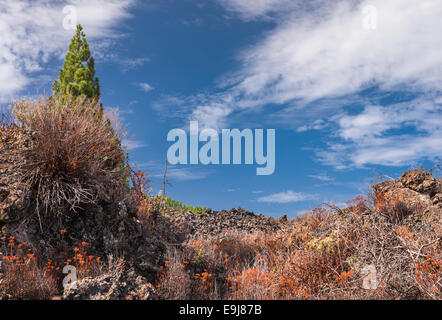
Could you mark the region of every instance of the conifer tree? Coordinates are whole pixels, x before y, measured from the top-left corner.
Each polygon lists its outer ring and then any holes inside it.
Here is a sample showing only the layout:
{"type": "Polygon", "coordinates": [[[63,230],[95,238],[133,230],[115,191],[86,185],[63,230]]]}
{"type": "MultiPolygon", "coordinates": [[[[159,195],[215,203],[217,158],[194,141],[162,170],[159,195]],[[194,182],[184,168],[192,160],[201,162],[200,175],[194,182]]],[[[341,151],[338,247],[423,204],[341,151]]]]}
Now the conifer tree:
{"type": "MultiPolygon", "coordinates": [[[[90,51],[89,46],[85,34],[81,25],[77,25],[76,33],[71,42],[62,68],[59,73],[59,79],[54,81],[52,88],[54,98],[64,104],[71,99],[84,98],[89,99],[93,99],[96,103],[97,108],[93,110],[96,116],[96,120],[99,122],[103,121],[103,105],[99,103],[100,97],[100,90],[99,79],[95,75],[95,63],[90,51]]],[[[110,119],[105,119],[105,124],[113,133],[118,142],[120,153],[121,151],[121,166],[122,176],[125,176],[124,170],[126,169],[127,161],[124,151],[111,123],[110,119]]]]}
{"type": "Polygon", "coordinates": [[[99,79],[95,75],[95,65],[94,60],[91,56],[90,49],[81,25],[77,25],[76,33],[71,42],[65,60],[63,67],[59,73],[59,79],[54,82],[52,89],[55,98],[64,101],[70,96],[75,97],[82,97],[91,98],[99,100],[100,96],[100,92],[99,79]]]}

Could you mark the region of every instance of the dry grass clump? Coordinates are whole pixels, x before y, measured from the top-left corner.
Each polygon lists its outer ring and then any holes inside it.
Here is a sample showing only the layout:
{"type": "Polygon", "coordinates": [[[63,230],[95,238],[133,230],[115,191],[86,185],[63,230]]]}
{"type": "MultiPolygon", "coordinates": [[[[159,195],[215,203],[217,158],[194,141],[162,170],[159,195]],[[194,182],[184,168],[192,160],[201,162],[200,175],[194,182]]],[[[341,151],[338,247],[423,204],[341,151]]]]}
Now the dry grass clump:
{"type": "Polygon", "coordinates": [[[186,269],[186,264],[184,263],[184,259],[181,252],[173,248],[170,247],[166,255],[166,267],[160,267],[164,271],[159,276],[157,285],[157,289],[162,298],[168,300],[180,300],[189,299],[192,295],[192,281],[191,276],[186,269]]]}
{"type": "MultiPolygon", "coordinates": [[[[122,134],[119,129],[112,127],[110,118],[106,116],[102,117],[100,107],[95,101],[83,100],[68,101],[65,105],[54,99],[41,99],[37,102],[19,101],[14,102],[13,112],[16,117],[16,129],[2,132],[2,142],[10,141],[6,135],[24,135],[29,137],[26,145],[21,146],[20,150],[10,150],[8,155],[2,153],[2,157],[14,155],[14,161],[11,165],[11,171],[19,172],[23,182],[30,186],[35,194],[38,214],[49,213],[56,215],[75,211],[84,205],[97,202],[98,196],[109,189],[118,190],[124,181],[122,169],[124,164],[124,155],[120,143],[122,134]]],[[[4,149],[9,147],[3,142],[4,149]]],[[[3,127],[12,125],[3,123],[3,127]]],[[[5,164],[5,159],[0,159],[5,164]]]]}

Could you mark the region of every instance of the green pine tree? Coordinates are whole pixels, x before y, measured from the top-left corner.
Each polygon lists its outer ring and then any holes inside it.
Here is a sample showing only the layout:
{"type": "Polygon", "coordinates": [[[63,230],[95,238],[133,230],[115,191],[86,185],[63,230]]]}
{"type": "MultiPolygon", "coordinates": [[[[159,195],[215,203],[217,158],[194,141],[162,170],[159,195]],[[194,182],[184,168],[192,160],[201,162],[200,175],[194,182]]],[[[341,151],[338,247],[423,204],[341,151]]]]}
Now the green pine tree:
{"type": "Polygon", "coordinates": [[[63,67],[59,73],[59,79],[54,82],[52,89],[55,98],[64,101],[68,98],[71,97],[91,98],[99,100],[100,96],[100,89],[99,80],[95,75],[95,65],[94,60],[91,56],[90,49],[81,25],[77,25],[76,33],[71,42],[65,60],[63,67]]]}
{"type": "MultiPolygon", "coordinates": [[[[64,104],[69,101],[74,102],[79,98],[93,99],[96,103],[97,108],[93,110],[96,116],[96,120],[99,122],[103,121],[103,105],[99,103],[100,97],[100,90],[99,79],[95,75],[95,62],[90,52],[89,45],[87,41],[81,25],[77,25],[76,33],[71,42],[62,68],[59,73],[59,79],[54,81],[52,88],[54,99],[64,104]]],[[[124,153],[123,149],[111,123],[110,119],[105,119],[105,124],[113,133],[118,143],[121,154],[121,161],[120,168],[122,177],[128,181],[130,177],[126,174],[127,162],[127,157],[124,153]]]]}

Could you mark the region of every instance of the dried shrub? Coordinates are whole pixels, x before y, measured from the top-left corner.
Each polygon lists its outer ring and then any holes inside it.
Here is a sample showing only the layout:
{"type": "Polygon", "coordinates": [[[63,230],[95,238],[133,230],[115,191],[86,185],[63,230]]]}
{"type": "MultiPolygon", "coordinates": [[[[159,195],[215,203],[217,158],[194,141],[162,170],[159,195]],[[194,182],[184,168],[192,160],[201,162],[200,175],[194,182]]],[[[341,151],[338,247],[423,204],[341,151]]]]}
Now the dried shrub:
{"type": "Polygon", "coordinates": [[[369,210],[368,204],[368,200],[364,199],[365,198],[361,195],[358,195],[353,199],[346,202],[347,206],[348,204],[348,209],[355,213],[362,214],[363,214],[369,210]]]}
{"type": "Polygon", "coordinates": [[[384,193],[379,193],[374,200],[374,204],[377,209],[383,214],[387,216],[392,223],[397,224],[407,217],[422,210],[421,203],[411,202],[402,194],[398,195],[393,195],[390,199],[386,197],[384,193]]]}
{"type": "Polygon", "coordinates": [[[45,262],[36,257],[27,243],[16,243],[14,237],[10,236],[8,246],[8,255],[2,257],[0,272],[0,297],[10,299],[20,299],[47,300],[59,296],[63,291],[63,279],[67,276],[63,272],[63,268],[67,265],[75,267],[76,279],[79,280],[86,278],[95,278],[111,272],[119,272],[126,267],[123,259],[114,260],[112,256],[107,257],[107,261],[103,262],[101,257],[88,254],[88,244],[84,242],[79,243],[77,247],[72,248],[72,257],[61,261],[49,259],[45,262]]]}
{"type": "Polygon", "coordinates": [[[26,244],[22,244],[16,245],[14,237],[10,237],[8,245],[9,249],[9,255],[3,256],[2,260],[0,278],[0,296],[4,295],[4,298],[16,300],[31,300],[50,299],[56,295],[59,291],[58,289],[57,280],[54,276],[54,270],[50,264],[50,262],[43,268],[39,266],[34,255],[30,250],[26,248],[26,244]]]}
{"type": "Polygon", "coordinates": [[[429,254],[419,257],[415,262],[415,279],[417,284],[422,291],[428,298],[436,300],[442,300],[442,261],[440,251],[433,255],[429,254]]]}
{"type": "MultiPolygon", "coordinates": [[[[281,279],[275,272],[266,272],[253,267],[242,271],[232,278],[229,277],[227,280],[229,283],[231,291],[229,298],[235,300],[274,300],[283,298],[287,298],[286,291],[295,294],[297,289],[292,280],[281,277],[281,279]]],[[[290,297],[293,298],[294,295],[290,297]]]]}
{"type": "Polygon", "coordinates": [[[185,269],[182,253],[174,249],[169,248],[169,249],[166,255],[166,266],[161,268],[164,271],[159,275],[159,279],[157,285],[157,291],[163,299],[172,300],[180,300],[191,299],[192,287],[192,280],[189,274],[185,269]]]}
{"type": "Polygon", "coordinates": [[[82,242],[77,245],[79,246],[72,248],[73,256],[65,261],[65,265],[71,265],[76,268],[77,276],[79,279],[87,277],[95,277],[103,274],[105,265],[102,261],[102,259],[100,256],[96,256],[89,254],[87,249],[88,245],[86,242],[82,242]]]}
{"type": "Polygon", "coordinates": [[[404,225],[396,229],[396,232],[403,248],[405,248],[409,256],[410,261],[414,261],[411,270],[415,274],[407,274],[408,277],[413,279],[417,289],[424,298],[438,300],[442,299],[442,252],[441,248],[442,244],[442,237],[436,238],[430,233],[423,233],[417,234],[404,225]]]}
{"type": "Polygon", "coordinates": [[[113,127],[109,116],[100,117],[99,106],[95,101],[80,99],[63,104],[53,99],[41,99],[37,102],[15,101],[13,110],[20,130],[13,134],[30,136],[30,140],[27,146],[22,146],[16,153],[16,158],[12,169],[20,172],[23,182],[30,186],[35,194],[37,213],[59,215],[75,211],[85,205],[96,203],[98,195],[108,192],[111,187],[114,192],[123,189],[125,181],[124,162],[124,155],[120,142],[123,134],[118,127],[113,127]]]}

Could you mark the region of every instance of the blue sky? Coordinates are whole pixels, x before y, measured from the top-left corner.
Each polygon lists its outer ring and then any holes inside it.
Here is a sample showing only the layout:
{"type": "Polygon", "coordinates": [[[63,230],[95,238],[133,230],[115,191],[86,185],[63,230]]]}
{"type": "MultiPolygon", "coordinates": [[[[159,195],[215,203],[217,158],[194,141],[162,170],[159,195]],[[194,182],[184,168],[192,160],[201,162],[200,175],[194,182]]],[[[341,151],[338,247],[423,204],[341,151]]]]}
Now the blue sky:
{"type": "Polygon", "coordinates": [[[199,120],[200,126],[217,129],[250,128],[276,129],[276,170],[272,176],[256,176],[256,165],[186,165],[169,166],[169,195],[188,204],[220,209],[241,206],[258,213],[277,217],[284,213],[291,217],[326,202],[341,204],[357,195],[366,193],[373,178],[380,173],[395,177],[405,170],[419,166],[429,166],[439,160],[442,153],[442,32],[442,3],[437,0],[310,1],[286,0],[256,0],[48,1],[0,0],[0,102],[3,109],[15,98],[32,97],[49,92],[53,80],[57,77],[73,31],[63,28],[64,7],[69,4],[76,8],[78,22],[82,24],[92,48],[102,89],[102,100],[108,111],[117,108],[130,137],[127,144],[131,149],[130,161],[136,167],[147,172],[151,179],[154,192],[158,192],[168,147],[167,134],[172,128],[187,128],[190,120],[199,120]],[[366,29],[367,7],[376,9],[376,29],[366,29]]]}

